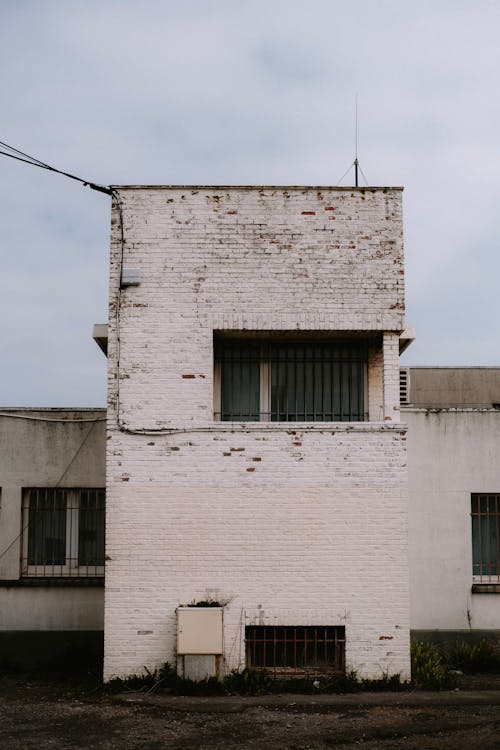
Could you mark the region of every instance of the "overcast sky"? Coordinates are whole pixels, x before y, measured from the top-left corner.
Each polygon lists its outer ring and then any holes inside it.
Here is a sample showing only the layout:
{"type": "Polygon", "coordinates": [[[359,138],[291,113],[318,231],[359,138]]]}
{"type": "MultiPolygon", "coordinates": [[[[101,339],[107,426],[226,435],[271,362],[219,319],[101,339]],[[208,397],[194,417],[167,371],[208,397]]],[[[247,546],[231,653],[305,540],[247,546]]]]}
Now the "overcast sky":
{"type": "MultiPolygon", "coordinates": [[[[414,365],[499,365],[500,173],[500,0],[157,0],[0,0],[0,139],[66,171],[103,184],[337,184],[354,158],[354,101],[359,91],[359,160],[370,185],[404,185],[407,320],[416,328],[417,340],[401,361],[414,365]]],[[[92,323],[106,321],[110,198],[58,176],[0,156],[0,226],[2,290],[0,306],[1,385],[0,405],[88,406],[105,405],[106,359],[91,339],[92,323]]],[[[352,184],[353,172],[341,184],[352,184]]]]}

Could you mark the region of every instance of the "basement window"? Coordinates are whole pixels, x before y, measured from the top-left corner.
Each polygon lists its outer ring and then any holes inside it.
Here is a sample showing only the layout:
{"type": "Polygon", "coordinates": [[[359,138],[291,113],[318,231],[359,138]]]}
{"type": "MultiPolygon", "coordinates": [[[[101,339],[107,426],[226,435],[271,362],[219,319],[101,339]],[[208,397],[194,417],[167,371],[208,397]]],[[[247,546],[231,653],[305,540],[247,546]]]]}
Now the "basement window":
{"type": "Polygon", "coordinates": [[[215,340],[215,404],[214,419],[224,421],[279,421],[286,422],[363,421],[367,419],[365,403],[367,360],[366,342],[339,340],[309,339],[294,341],[267,341],[221,338],[215,340]]]}
{"type": "Polygon", "coordinates": [[[340,626],[246,626],[245,631],[246,653],[246,667],[266,669],[276,675],[283,674],[291,675],[310,674],[341,674],[345,672],[345,628],[340,626]]]}
{"type": "Polygon", "coordinates": [[[473,581],[479,583],[496,583],[500,581],[500,494],[485,494],[472,494],[471,499],[472,539],[473,569],[473,581]]]}
{"type": "Polygon", "coordinates": [[[23,494],[22,576],[77,577],[104,576],[105,510],[105,489],[25,488],[23,494]]]}

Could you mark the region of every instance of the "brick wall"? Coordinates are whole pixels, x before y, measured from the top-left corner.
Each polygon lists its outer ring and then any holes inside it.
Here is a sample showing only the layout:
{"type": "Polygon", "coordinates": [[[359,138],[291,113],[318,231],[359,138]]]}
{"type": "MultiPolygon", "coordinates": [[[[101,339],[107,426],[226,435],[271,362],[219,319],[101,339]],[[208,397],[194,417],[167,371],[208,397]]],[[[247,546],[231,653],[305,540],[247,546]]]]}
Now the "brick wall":
{"type": "Polygon", "coordinates": [[[105,628],[105,676],[123,675],[175,659],[175,608],[212,593],[225,600],[225,668],[243,666],[242,633],[256,613],[269,624],[345,624],[347,664],[366,676],[380,676],[384,671],[408,674],[408,601],[405,428],[398,424],[397,379],[397,335],[403,326],[403,291],[401,193],[399,189],[267,188],[131,188],[120,190],[123,217],[124,247],[116,204],[113,216],[109,345],[109,391],[107,477],[107,564],[105,628]],[[235,424],[213,422],[213,331],[317,331],[346,336],[352,331],[369,339],[368,423],[235,424]],[[142,282],[117,294],[122,253],[124,267],[140,269],[142,282]],[[130,434],[142,430],[168,430],[170,434],[130,434]]]}

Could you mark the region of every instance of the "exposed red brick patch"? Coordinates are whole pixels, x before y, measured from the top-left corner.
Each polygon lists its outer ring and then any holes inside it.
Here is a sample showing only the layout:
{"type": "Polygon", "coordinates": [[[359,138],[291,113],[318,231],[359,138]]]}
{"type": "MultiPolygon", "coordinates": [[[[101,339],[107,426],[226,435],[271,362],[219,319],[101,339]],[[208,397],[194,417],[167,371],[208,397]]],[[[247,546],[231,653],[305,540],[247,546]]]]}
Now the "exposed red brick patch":
{"type": "Polygon", "coordinates": [[[258,462],[262,461],[262,458],[260,457],[253,457],[252,459],[253,461],[258,462]]]}
{"type": "Polygon", "coordinates": [[[236,448],[231,447],[230,450],[231,451],[236,452],[240,451],[244,451],[245,449],[244,447],[240,447],[236,448]]]}
{"type": "Polygon", "coordinates": [[[327,211],[332,211],[336,210],[336,208],[332,206],[328,206],[324,207],[324,210],[327,211]]]}
{"type": "Polygon", "coordinates": [[[317,213],[314,211],[302,211],[302,215],[314,215],[317,213]]]}
{"type": "Polygon", "coordinates": [[[255,467],[249,467],[245,470],[248,472],[253,472],[255,471],[255,467]]]}
{"type": "Polygon", "coordinates": [[[393,638],[393,636],[380,635],[379,640],[392,640],[393,638]]]}
{"type": "Polygon", "coordinates": [[[238,211],[236,210],[229,210],[226,212],[230,215],[234,215],[238,213],[238,211]]]}
{"type": "Polygon", "coordinates": [[[293,445],[297,446],[301,446],[302,444],[303,443],[299,441],[295,441],[294,440],[293,445]]]}
{"type": "Polygon", "coordinates": [[[198,374],[198,377],[204,379],[206,378],[206,375],[204,374],[198,374]]]}
{"type": "Polygon", "coordinates": [[[195,375],[193,374],[183,374],[182,377],[184,379],[194,379],[195,377],[195,375]]]}
{"type": "Polygon", "coordinates": [[[231,456],[231,452],[223,452],[223,455],[226,456],[231,456]]]}

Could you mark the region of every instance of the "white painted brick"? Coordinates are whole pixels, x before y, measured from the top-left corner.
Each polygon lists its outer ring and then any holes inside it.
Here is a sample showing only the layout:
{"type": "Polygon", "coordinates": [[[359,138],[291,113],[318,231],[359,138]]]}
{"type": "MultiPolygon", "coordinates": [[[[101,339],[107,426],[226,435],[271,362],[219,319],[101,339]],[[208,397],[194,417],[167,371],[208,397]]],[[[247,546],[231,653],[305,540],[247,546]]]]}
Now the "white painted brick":
{"type": "Polygon", "coordinates": [[[113,216],[109,342],[109,394],[107,472],[107,556],[105,622],[105,677],[128,674],[168,661],[175,663],[175,607],[205,597],[208,590],[229,601],[225,609],[225,668],[244,666],[244,627],[258,616],[271,624],[343,624],[346,628],[348,666],[367,676],[409,671],[409,631],[405,428],[399,421],[397,346],[404,313],[401,214],[401,193],[398,189],[274,188],[138,188],[119,191],[123,206],[126,266],[141,269],[141,285],[122,291],[120,303],[119,379],[116,308],[121,250],[116,208],[113,216]],[[213,422],[213,330],[363,332],[370,336],[368,398],[369,422],[353,424],[237,424],[213,422]],[[121,420],[129,429],[170,428],[177,433],[152,436],[129,434],[117,429],[117,383],[121,420]]]}

